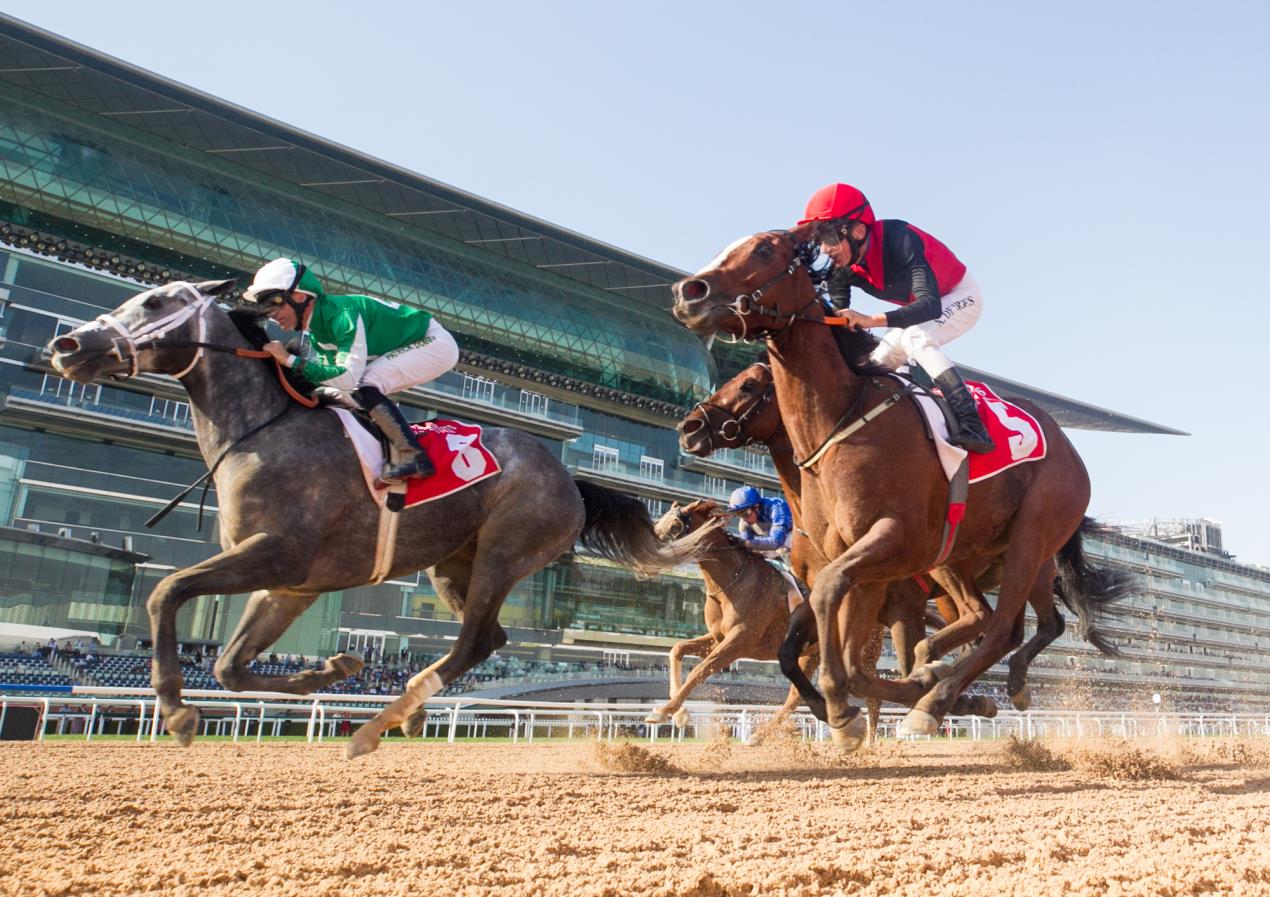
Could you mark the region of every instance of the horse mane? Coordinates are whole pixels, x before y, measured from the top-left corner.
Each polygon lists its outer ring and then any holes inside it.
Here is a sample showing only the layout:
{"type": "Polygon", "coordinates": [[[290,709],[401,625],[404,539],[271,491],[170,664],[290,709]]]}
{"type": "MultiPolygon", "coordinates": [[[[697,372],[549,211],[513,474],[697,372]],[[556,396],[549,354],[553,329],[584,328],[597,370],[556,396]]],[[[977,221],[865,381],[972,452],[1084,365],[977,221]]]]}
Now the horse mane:
{"type": "Polygon", "coordinates": [[[878,376],[890,373],[890,369],[873,361],[870,356],[880,343],[879,339],[867,330],[859,330],[843,327],[835,327],[831,330],[843,358],[854,373],[861,376],[878,376]]]}
{"type": "MultiPolygon", "coordinates": [[[[272,340],[262,323],[262,317],[259,313],[249,309],[238,308],[228,312],[228,316],[240,334],[247,342],[252,349],[259,350],[272,340]]],[[[287,368],[283,368],[283,373],[290,385],[300,394],[309,396],[314,394],[314,386],[287,368]]],[[[317,393],[320,407],[337,403],[334,398],[323,393],[317,393]]],[[[272,369],[274,366],[272,360],[266,358],[261,361],[272,369]]]]}
{"type": "Polygon", "coordinates": [[[271,339],[261,322],[261,315],[253,310],[240,308],[229,311],[228,316],[240,334],[254,350],[260,350],[271,339]]]}

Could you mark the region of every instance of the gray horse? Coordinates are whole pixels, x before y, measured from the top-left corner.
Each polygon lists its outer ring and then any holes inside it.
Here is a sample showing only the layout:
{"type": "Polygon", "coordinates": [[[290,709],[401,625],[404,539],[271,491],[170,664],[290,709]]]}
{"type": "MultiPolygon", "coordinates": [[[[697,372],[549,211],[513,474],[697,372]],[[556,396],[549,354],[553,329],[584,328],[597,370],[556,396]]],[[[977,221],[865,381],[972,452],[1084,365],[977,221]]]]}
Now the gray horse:
{"type": "MultiPolygon", "coordinates": [[[[271,362],[237,359],[231,349],[250,349],[243,334],[215,299],[231,290],[233,280],[197,283],[177,282],[136,295],[112,312],[51,341],[52,364],[64,376],[84,383],[99,377],[126,378],[144,372],[173,374],[189,393],[198,444],[217,486],[223,552],[161,580],[147,601],[155,650],[152,679],[166,726],[180,744],[189,744],[196,733],[199,711],[181,702],[182,677],[177,652],[176,618],[179,608],[198,595],[252,592],[243,617],[215,667],[215,676],[228,689],[309,694],[359,671],[363,661],[347,653],[329,658],[324,669],[279,676],[258,675],[248,668],[321,593],[364,585],[372,579],[380,510],[366,488],[355,453],[335,413],[301,409],[281,388],[271,362]]],[[[694,539],[663,545],[654,534],[646,509],[636,500],[593,484],[574,481],[558,458],[534,436],[514,430],[488,428],[482,439],[501,464],[502,473],[444,498],[403,510],[391,577],[425,568],[437,593],[463,622],[451,653],[410,679],[404,694],[356,731],[345,753],[351,758],[375,750],[384,731],[403,723],[431,697],[507,642],[496,617],[506,596],[518,581],[572,550],[578,540],[603,556],[647,575],[696,557],[694,539]]]]}

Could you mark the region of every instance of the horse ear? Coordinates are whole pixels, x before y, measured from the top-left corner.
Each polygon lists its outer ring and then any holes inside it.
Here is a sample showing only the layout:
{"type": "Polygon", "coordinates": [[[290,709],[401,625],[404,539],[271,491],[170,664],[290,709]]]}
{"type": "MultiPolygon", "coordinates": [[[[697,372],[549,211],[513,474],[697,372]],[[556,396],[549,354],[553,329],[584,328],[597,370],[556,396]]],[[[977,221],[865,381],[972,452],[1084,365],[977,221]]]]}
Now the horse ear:
{"type": "Polygon", "coordinates": [[[818,232],[822,222],[818,221],[810,221],[806,223],[796,226],[789,231],[790,235],[796,243],[818,243],[818,232]]]}
{"type": "Polygon", "coordinates": [[[680,506],[678,502],[672,500],[671,511],[675,511],[679,510],[680,506]]]}
{"type": "Polygon", "coordinates": [[[201,293],[205,295],[223,295],[231,291],[237,285],[237,278],[231,278],[229,279],[205,281],[195,284],[196,288],[201,293]]]}

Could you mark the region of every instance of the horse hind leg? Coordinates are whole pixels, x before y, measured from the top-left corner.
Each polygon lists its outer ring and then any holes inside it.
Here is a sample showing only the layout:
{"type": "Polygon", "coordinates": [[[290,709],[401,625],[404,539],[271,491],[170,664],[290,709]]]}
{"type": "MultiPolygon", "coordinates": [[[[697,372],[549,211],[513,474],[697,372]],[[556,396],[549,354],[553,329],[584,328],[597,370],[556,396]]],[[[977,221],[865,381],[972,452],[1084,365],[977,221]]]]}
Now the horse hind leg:
{"type": "Polygon", "coordinates": [[[1037,617],[1037,629],[1033,637],[1010,657],[1007,681],[1007,692],[1014,707],[1022,712],[1030,708],[1031,695],[1025,679],[1031,663],[1041,651],[1063,634],[1065,623],[1054,603],[1053,583],[1057,572],[1052,559],[1041,568],[1029,594],[1028,601],[1037,617]]]}
{"type": "MultiPolygon", "coordinates": [[[[428,569],[427,574],[438,596],[461,622],[464,616],[463,611],[472,573],[472,562],[475,555],[476,543],[475,539],[454,555],[428,569]]],[[[413,738],[421,736],[426,728],[427,708],[422,704],[407,716],[401,725],[402,735],[413,738]]],[[[502,642],[492,649],[496,652],[506,641],[506,636],[503,632],[502,642]]]]}
{"type": "Polygon", "coordinates": [[[345,749],[349,760],[377,749],[382,734],[406,721],[414,711],[435,694],[491,655],[507,638],[496,619],[504,601],[517,582],[565,553],[575,541],[580,524],[557,517],[546,519],[542,501],[507,501],[492,512],[480,529],[467,587],[460,630],[451,652],[410,679],[403,694],[358,729],[345,749]],[[551,522],[557,526],[554,533],[550,528],[551,522]]]}
{"type": "Polygon", "coordinates": [[[229,642],[214,666],[214,676],[229,691],[274,691],[300,695],[309,694],[356,674],[363,666],[362,660],[353,654],[341,653],[329,658],[322,670],[305,670],[298,673],[279,675],[262,675],[250,670],[250,663],[275,643],[295,620],[314,603],[319,593],[299,593],[276,590],[263,590],[252,593],[242,617],[229,642]]]}

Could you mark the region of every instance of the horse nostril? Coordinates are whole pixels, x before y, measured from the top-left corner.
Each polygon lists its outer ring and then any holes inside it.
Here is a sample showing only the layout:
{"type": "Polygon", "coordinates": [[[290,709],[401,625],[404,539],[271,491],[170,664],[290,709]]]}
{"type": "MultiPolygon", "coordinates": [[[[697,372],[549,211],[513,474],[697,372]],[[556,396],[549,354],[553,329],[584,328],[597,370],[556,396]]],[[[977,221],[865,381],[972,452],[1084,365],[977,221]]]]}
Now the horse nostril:
{"type": "Polygon", "coordinates": [[[58,352],[63,353],[68,353],[76,351],[80,348],[80,343],[76,338],[69,336],[63,336],[54,340],[52,344],[54,349],[58,352]]]}
{"type": "Polygon", "coordinates": [[[683,282],[681,289],[681,294],[685,300],[698,300],[706,298],[710,292],[710,287],[704,280],[698,279],[690,279],[683,282]]]}
{"type": "Polygon", "coordinates": [[[699,430],[703,425],[700,420],[692,419],[687,419],[680,423],[678,428],[681,435],[687,436],[699,430]]]}

